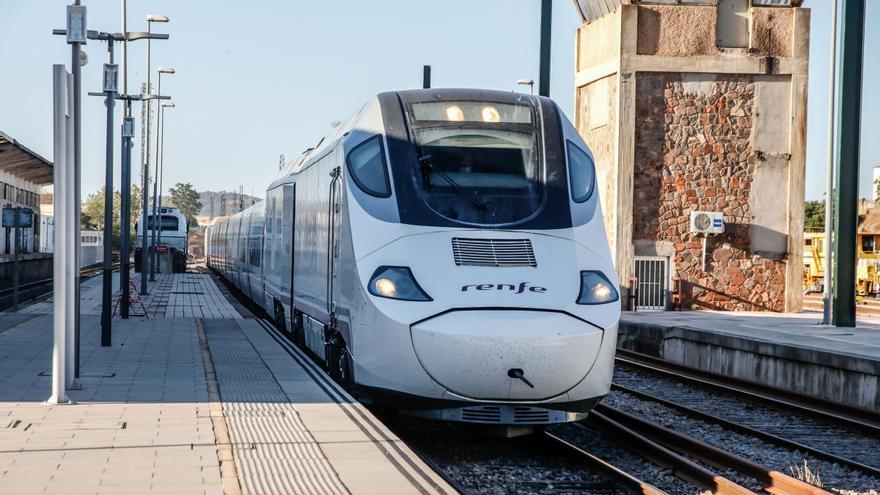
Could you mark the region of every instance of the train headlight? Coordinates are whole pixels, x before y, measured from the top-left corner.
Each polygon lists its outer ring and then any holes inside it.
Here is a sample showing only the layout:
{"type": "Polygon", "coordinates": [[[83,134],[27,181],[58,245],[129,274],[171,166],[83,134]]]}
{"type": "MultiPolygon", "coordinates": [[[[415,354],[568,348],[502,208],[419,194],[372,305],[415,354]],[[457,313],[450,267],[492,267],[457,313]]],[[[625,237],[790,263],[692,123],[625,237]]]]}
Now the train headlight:
{"type": "Polygon", "coordinates": [[[581,271],[581,286],[580,293],[577,300],[577,304],[586,305],[603,304],[613,302],[619,300],[619,294],[613,283],[601,272],[597,271],[581,271]]]}
{"type": "Polygon", "coordinates": [[[457,105],[451,105],[446,107],[445,112],[448,121],[464,121],[465,119],[464,111],[457,105]]]}
{"type": "Polygon", "coordinates": [[[501,121],[501,116],[499,112],[495,107],[491,106],[487,106],[482,108],[481,115],[483,121],[489,123],[497,123],[501,121]]]}
{"type": "Polygon", "coordinates": [[[411,271],[408,267],[403,267],[381,266],[374,273],[370,280],[368,288],[369,292],[375,296],[393,299],[411,301],[433,301],[417,283],[411,271]]]}

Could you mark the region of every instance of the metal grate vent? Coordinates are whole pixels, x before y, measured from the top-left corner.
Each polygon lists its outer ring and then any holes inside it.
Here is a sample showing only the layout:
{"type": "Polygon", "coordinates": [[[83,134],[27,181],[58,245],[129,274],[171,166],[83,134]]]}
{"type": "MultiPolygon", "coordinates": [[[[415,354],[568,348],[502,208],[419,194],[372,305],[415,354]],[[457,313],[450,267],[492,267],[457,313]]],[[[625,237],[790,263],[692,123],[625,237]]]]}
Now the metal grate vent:
{"type": "Polygon", "coordinates": [[[456,265],[491,267],[536,267],[537,265],[530,239],[482,239],[452,238],[452,247],[456,265]]]}
{"type": "Polygon", "coordinates": [[[463,408],[461,414],[461,418],[466,421],[493,423],[501,423],[501,408],[498,406],[478,406],[476,407],[471,407],[463,408]]]}
{"type": "Polygon", "coordinates": [[[550,417],[550,411],[546,409],[526,407],[515,407],[514,412],[514,421],[519,424],[540,423],[545,423],[549,421],[550,417]]]}

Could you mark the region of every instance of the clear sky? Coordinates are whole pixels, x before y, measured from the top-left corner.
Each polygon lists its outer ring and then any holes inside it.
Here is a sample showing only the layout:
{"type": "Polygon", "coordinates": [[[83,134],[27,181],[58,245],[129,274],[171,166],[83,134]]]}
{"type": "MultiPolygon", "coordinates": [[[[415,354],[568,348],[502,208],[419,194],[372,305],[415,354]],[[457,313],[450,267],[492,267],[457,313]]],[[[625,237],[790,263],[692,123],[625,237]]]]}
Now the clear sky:
{"type": "MultiPolygon", "coordinates": [[[[192,182],[198,190],[243,190],[260,196],[276,171],[280,153],[292,159],[326,133],[334,120],[343,120],[379,91],[421,87],[422,64],[432,64],[434,87],[479,87],[515,91],[517,79],[538,77],[539,0],[384,0],[380,1],[256,0],[248,2],[222,2],[202,0],[128,0],[129,31],[145,30],[147,13],[170,16],[170,24],[157,24],[154,31],[171,33],[171,40],[153,42],[153,66],[175,67],[177,74],[163,77],[163,92],[172,95],[177,107],[166,112],[166,189],[177,182],[192,182]]],[[[51,35],[51,29],[64,27],[65,2],[61,0],[4,0],[0,24],[0,129],[52,160],[51,64],[70,62],[70,50],[61,37],[51,35]]],[[[812,8],[807,175],[807,199],[824,195],[826,148],[830,22],[830,0],[807,0],[804,5],[812,8]]],[[[573,106],[573,35],[580,22],[570,0],[555,0],[551,94],[569,116],[573,106]]],[[[105,114],[102,98],[83,96],[83,195],[103,186],[105,114]]],[[[880,91],[865,91],[864,106],[861,193],[869,197],[871,168],[880,162],[880,91]]],[[[880,57],[874,49],[880,45],[880,0],[868,0],[865,88],[876,88],[880,82],[880,57]]],[[[86,1],[90,30],[120,31],[119,0],[86,1]]],[[[106,44],[92,41],[84,48],[91,61],[83,69],[83,91],[99,91],[106,44]]],[[[145,78],[146,42],[129,43],[129,91],[134,92],[145,78]]],[[[139,137],[132,158],[139,165],[139,137]]]]}

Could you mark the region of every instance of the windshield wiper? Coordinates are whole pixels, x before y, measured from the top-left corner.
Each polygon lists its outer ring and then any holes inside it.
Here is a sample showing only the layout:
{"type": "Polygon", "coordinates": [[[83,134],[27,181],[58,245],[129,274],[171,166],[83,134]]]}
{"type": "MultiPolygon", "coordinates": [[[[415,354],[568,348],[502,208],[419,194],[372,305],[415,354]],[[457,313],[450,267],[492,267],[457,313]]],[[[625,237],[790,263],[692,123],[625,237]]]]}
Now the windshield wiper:
{"type": "Polygon", "coordinates": [[[427,166],[430,170],[437,174],[451,186],[455,192],[469,200],[475,207],[481,211],[485,211],[489,208],[486,204],[479,200],[475,191],[473,191],[471,195],[466,192],[450,177],[433,164],[431,155],[424,155],[419,158],[419,162],[423,165],[427,166]]]}

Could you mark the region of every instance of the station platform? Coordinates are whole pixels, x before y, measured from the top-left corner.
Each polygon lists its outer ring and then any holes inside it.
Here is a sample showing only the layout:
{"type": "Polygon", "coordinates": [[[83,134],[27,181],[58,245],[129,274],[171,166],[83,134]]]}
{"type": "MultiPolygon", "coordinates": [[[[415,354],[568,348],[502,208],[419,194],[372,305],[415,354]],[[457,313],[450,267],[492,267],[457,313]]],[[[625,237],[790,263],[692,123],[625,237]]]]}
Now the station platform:
{"type": "Polygon", "coordinates": [[[130,319],[113,318],[113,346],[100,347],[100,277],[85,282],[82,289],[81,366],[78,389],[68,391],[74,405],[43,405],[50,393],[51,353],[51,302],[38,302],[17,313],[0,313],[0,493],[129,494],[151,493],[198,494],[362,494],[455,493],[430,467],[271,326],[249,314],[241,314],[209,274],[179,274],[162,276],[143,299],[147,317],[134,310],[130,319]]]}
{"type": "Polygon", "coordinates": [[[689,312],[627,312],[622,315],[618,341],[619,347],[661,358],[679,364],[817,398],[828,400],[875,412],[880,412],[880,323],[860,320],[856,328],[838,328],[820,324],[821,315],[699,311],[689,312]]]}

